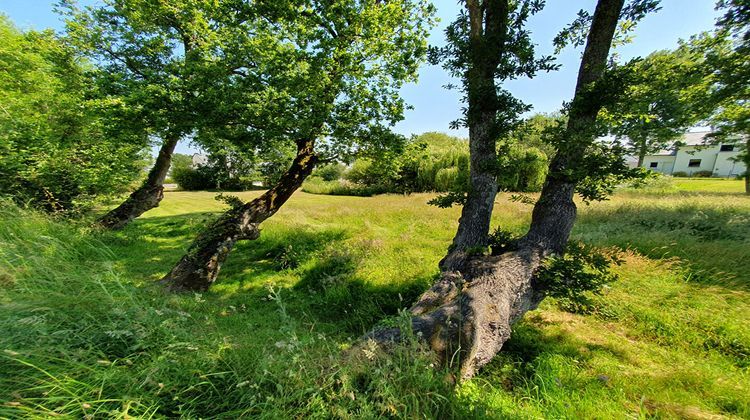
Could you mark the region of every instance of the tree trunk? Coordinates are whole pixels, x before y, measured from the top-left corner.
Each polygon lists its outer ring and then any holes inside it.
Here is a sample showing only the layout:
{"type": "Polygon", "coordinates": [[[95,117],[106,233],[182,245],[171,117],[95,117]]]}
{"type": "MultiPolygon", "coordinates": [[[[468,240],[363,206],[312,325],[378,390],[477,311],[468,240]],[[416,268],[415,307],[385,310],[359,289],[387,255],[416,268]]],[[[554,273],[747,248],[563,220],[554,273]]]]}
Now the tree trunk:
{"type": "Polygon", "coordinates": [[[746,141],[744,161],[745,165],[745,169],[746,169],[744,178],[745,180],[745,190],[746,194],[750,195],[750,134],[746,134],[746,141]]]}
{"type": "Polygon", "coordinates": [[[316,159],[313,148],[314,141],[299,142],[297,154],[290,167],[274,187],[250,202],[227,211],[197,237],[186,253],[161,282],[169,291],[203,291],[208,289],[218,276],[221,266],[238,240],[254,240],[260,236],[259,224],[277,212],[281,207],[301,185],[304,180],[313,170],[316,159]]]}
{"type": "MultiPolygon", "coordinates": [[[[413,316],[411,323],[415,334],[425,340],[445,363],[458,363],[462,379],[473,376],[479,368],[491,360],[510,337],[512,325],[528,311],[534,309],[544,297],[544,290],[535,283],[534,273],[546,257],[564,250],[576,218],[576,207],[573,201],[576,183],[566,175],[567,169],[576,164],[594,138],[591,128],[601,107],[601,99],[589,93],[590,85],[602,77],[614,33],[624,0],[599,0],[596,9],[579,71],[578,80],[563,145],[551,165],[549,174],[539,200],[533,210],[531,226],[527,234],[514,245],[516,249],[497,256],[474,257],[463,264],[461,270],[444,270],[439,280],[417,302],[411,309],[413,316]]],[[[367,337],[385,345],[401,338],[401,331],[396,328],[371,332],[367,337]]]]}
{"type": "Polygon", "coordinates": [[[144,182],[139,188],[132,192],[128,198],[116,208],[110,211],[98,220],[98,224],[103,227],[109,229],[121,229],[134,219],[138,217],[147,211],[158,206],[163,197],[163,184],[170,167],[172,155],[179,140],[179,136],[173,135],[167,137],[162,144],[155,163],[144,182]]]}
{"type": "Polygon", "coordinates": [[[639,146],[638,158],[638,162],[637,166],[642,168],[646,153],[646,147],[645,143],[639,146]]]}
{"type": "Polygon", "coordinates": [[[494,123],[494,113],[485,113],[477,124],[470,128],[470,189],[459,220],[458,228],[449,253],[441,262],[441,268],[448,270],[459,269],[467,257],[467,252],[472,248],[487,246],[491,218],[498,187],[495,171],[495,166],[497,159],[495,139],[492,135],[494,123]]]}
{"type": "Polygon", "coordinates": [[[495,72],[503,53],[507,28],[507,21],[510,7],[508,0],[499,0],[483,6],[476,1],[466,1],[470,24],[469,47],[470,65],[465,73],[468,101],[467,120],[469,127],[470,165],[470,185],[460,218],[457,231],[448,254],[440,263],[442,270],[459,270],[467,258],[471,248],[486,247],[494,203],[498,188],[496,171],[497,165],[496,139],[498,135],[497,122],[498,104],[497,87],[495,83],[495,72]]]}

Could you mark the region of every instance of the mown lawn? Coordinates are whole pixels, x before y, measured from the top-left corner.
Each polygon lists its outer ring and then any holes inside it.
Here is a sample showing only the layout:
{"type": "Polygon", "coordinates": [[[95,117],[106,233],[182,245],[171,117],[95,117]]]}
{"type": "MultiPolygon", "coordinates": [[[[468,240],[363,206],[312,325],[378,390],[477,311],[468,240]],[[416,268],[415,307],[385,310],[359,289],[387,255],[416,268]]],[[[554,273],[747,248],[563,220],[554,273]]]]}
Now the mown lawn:
{"type": "Polygon", "coordinates": [[[733,193],[740,193],[744,192],[744,180],[717,178],[672,178],[676,188],[682,191],[694,192],[733,193]]]}
{"type": "MultiPolygon", "coordinates": [[[[632,190],[620,192],[609,201],[580,206],[580,218],[573,237],[593,245],[621,249],[625,263],[616,268],[621,277],[596,298],[593,310],[583,315],[563,311],[550,299],[518,324],[504,352],[473,380],[451,387],[449,370],[434,369],[430,355],[413,342],[390,357],[376,357],[377,351],[344,351],[364,332],[380,322],[401,322],[398,314],[430,284],[455,229],[459,209],[439,209],[425,204],[432,195],[349,197],[298,194],[264,226],[260,240],[240,244],[231,255],[214,288],[205,294],[166,295],[154,284],[182,254],[197,231],[223,207],[210,192],[168,192],[162,205],[119,233],[102,233],[47,219],[6,204],[0,210],[0,388],[0,416],[79,416],[328,418],[395,417],[458,418],[677,418],[750,417],[750,197],[743,196],[741,181],[680,180],[671,194],[632,190]],[[720,184],[700,191],[699,181],[720,184]]],[[[495,223],[520,232],[529,221],[530,206],[500,196],[495,209],[495,223]]],[[[237,194],[248,199],[258,192],[237,194]]]]}

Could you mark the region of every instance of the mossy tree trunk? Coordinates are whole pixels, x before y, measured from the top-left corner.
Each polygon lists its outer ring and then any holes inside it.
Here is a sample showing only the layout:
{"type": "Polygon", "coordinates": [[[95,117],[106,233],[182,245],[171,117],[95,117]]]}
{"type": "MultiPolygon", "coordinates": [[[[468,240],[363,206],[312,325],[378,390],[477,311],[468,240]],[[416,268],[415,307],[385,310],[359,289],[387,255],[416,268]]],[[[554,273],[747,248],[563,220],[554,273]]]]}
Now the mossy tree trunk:
{"type": "Polygon", "coordinates": [[[281,207],[302,184],[304,180],[312,171],[315,165],[314,141],[310,140],[297,143],[297,154],[290,167],[273,187],[259,197],[249,202],[231,209],[222,215],[197,237],[186,253],[162,280],[162,284],[170,291],[203,291],[208,289],[218,276],[221,266],[237,241],[257,239],[260,235],[259,225],[278,211],[281,207]]]}
{"type": "MultiPolygon", "coordinates": [[[[592,84],[601,79],[606,67],[607,58],[624,0],[599,0],[588,37],[580,68],[576,90],[564,136],[567,147],[560,149],[551,165],[550,172],[539,200],[533,210],[531,226],[527,234],[516,243],[513,250],[500,255],[468,258],[461,266],[460,270],[444,270],[440,278],[411,308],[413,332],[425,340],[444,362],[459,362],[461,377],[466,378],[473,376],[479,368],[490,361],[510,338],[512,325],[528,311],[534,309],[544,297],[544,291],[535,281],[534,274],[545,258],[553,254],[563,252],[576,218],[576,207],[573,201],[576,183],[565,175],[567,169],[575,165],[593,139],[591,128],[601,107],[601,99],[587,93],[592,84]]],[[[400,339],[402,333],[398,328],[373,331],[367,337],[383,344],[400,339]]]]}
{"type": "Polygon", "coordinates": [[[179,136],[175,135],[171,135],[166,137],[160,148],[157,158],[146,179],[139,188],[132,192],[128,198],[120,205],[107,213],[98,220],[98,224],[103,227],[109,229],[120,229],[147,211],[158,206],[163,197],[163,184],[169,170],[173,153],[176,146],[179,140],[179,136]]]}

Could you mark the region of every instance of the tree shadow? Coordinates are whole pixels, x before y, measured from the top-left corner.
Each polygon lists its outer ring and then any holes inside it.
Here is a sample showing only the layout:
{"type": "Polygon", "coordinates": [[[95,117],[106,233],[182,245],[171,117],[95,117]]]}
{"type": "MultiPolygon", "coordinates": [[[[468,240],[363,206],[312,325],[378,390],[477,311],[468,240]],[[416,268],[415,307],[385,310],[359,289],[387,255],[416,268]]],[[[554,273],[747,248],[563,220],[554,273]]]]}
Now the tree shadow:
{"type": "MultiPolygon", "coordinates": [[[[560,356],[584,363],[598,353],[603,353],[617,359],[620,363],[631,364],[639,363],[623,351],[607,345],[589,342],[576,337],[564,331],[545,331],[544,324],[548,322],[532,312],[513,326],[513,331],[509,340],[505,342],[502,349],[495,358],[480,370],[479,377],[501,384],[504,389],[510,391],[517,387],[525,387],[540,380],[537,372],[539,359],[546,355],[560,356]]],[[[591,382],[597,381],[605,382],[609,379],[605,377],[591,377],[591,382]]]]}
{"type": "MultiPolygon", "coordinates": [[[[123,230],[115,232],[100,232],[99,237],[115,253],[114,263],[131,279],[145,282],[157,280],[164,276],[187,250],[194,239],[219,214],[210,212],[200,212],[173,216],[142,218],[132,223],[123,230]]],[[[249,282],[257,282],[253,278],[264,278],[284,270],[295,268],[304,262],[314,259],[316,253],[327,245],[344,240],[346,236],[345,230],[335,229],[315,229],[303,226],[280,227],[275,225],[274,229],[263,229],[260,238],[252,241],[239,241],[222,268],[218,282],[242,287],[249,282]]]]}
{"type": "Polygon", "coordinates": [[[343,249],[332,248],[300,273],[300,279],[291,289],[305,300],[305,314],[318,322],[335,323],[340,332],[349,335],[358,336],[372,329],[377,323],[396,315],[399,311],[409,307],[428,286],[435,276],[419,277],[405,279],[397,284],[375,284],[360,277],[357,272],[362,256],[343,249]]]}

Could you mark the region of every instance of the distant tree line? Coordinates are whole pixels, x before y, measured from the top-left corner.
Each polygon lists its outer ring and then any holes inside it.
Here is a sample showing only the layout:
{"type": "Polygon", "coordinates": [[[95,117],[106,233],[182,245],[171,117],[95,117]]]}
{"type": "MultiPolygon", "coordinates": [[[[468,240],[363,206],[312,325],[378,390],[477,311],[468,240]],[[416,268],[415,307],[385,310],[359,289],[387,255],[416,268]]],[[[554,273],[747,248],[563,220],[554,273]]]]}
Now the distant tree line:
{"type": "MultiPolygon", "coordinates": [[[[303,191],[320,194],[369,196],[375,194],[386,193],[446,192],[466,190],[469,184],[469,146],[468,141],[442,133],[430,132],[415,137],[409,141],[402,152],[373,158],[365,157],[357,159],[349,166],[339,163],[333,163],[317,168],[303,186],[303,191]]],[[[523,192],[538,192],[542,189],[550,158],[555,152],[543,139],[545,130],[559,120],[561,116],[538,114],[526,120],[506,138],[498,141],[498,146],[502,151],[497,158],[498,187],[500,191],[523,192]]]]}

